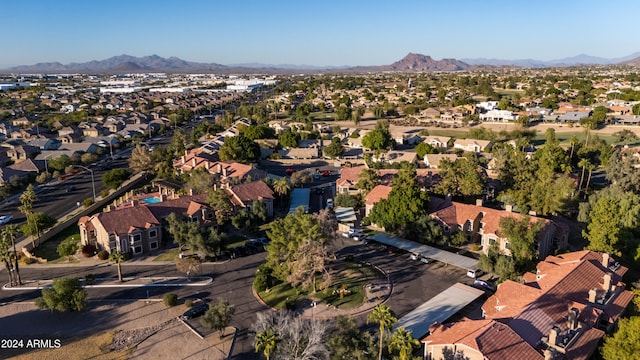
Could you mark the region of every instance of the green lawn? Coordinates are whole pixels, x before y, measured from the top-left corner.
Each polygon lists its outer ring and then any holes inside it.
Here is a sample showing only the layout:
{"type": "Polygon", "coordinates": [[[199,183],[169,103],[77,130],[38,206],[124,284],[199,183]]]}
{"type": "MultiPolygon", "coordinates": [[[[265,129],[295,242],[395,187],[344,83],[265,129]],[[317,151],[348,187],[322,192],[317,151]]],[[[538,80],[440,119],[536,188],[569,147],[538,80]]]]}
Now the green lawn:
{"type": "Polygon", "coordinates": [[[235,248],[236,247],[242,246],[246,243],[247,239],[245,237],[238,235],[231,235],[229,236],[224,238],[223,241],[223,246],[227,249],[235,248]]]}
{"type": "MultiPolygon", "coordinates": [[[[62,258],[58,255],[57,250],[57,246],[63,241],[69,238],[73,238],[80,241],[80,235],[78,227],[75,225],[69,227],[63,231],[53,238],[43,243],[37,247],[33,250],[33,254],[36,256],[47,260],[47,263],[64,263],[69,261],[66,257],[62,258]]],[[[77,262],[77,259],[72,259],[71,262],[77,262]]]]}
{"type": "Polygon", "coordinates": [[[168,261],[175,261],[180,253],[180,249],[176,248],[165,251],[161,254],[152,260],[155,261],[161,262],[168,261]]]}
{"type": "MultiPolygon", "coordinates": [[[[259,295],[265,303],[274,308],[280,309],[284,308],[287,299],[302,299],[306,298],[315,300],[341,308],[349,309],[360,306],[365,300],[364,286],[372,281],[385,279],[383,275],[374,268],[368,265],[346,261],[340,261],[333,264],[334,268],[332,271],[332,285],[324,291],[317,291],[313,296],[307,291],[303,290],[299,287],[293,288],[287,283],[281,283],[273,287],[267,292],[259,292],[259,295]],[[340,290],[346,288],[347,291],[341,299],[340,295],[340,290]]],[[[322,280],[318,277],[318,282],[322,280]]]]}

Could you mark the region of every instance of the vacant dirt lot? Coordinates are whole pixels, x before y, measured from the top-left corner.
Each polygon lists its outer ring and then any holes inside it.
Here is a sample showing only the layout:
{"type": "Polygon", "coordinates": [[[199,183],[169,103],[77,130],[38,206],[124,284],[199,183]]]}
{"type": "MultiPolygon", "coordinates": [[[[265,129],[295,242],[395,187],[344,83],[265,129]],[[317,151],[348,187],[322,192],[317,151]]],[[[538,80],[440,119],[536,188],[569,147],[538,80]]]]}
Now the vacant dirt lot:
{"type": "MultiPolygon", "coordinates": [[[[169,309],[160,302],[135,301],[137,302],[91,302],[86,310],[76,313],[60,313],[37,309],[32,303],[17,303],[0,306],[0,338],[19,337],[25,339],[41,337],[61,339],[61,346],[58,350],[43,352],[14,352],[10,353],[0,349],[0,359],[22,354],[27,355],[27,358],[61,358],[66,360],[75,359],[86,359],[86,353],[81,349],[82,343],[75,341],[84,337],[122,330],[144,329],[167,323],[163,328],[143,341],[134,349],[130,350],[128,358],[145,359],[224,359],[223,349],[228,353],[233,336],[227,336],[222,343],[214,333],[201,339],[179,321],[170,321],[186,310],[183,304],[169,309]]],[[[101,356],[99,359],[122,358],[122,353],[112,353],[112,355],[101,356]]]]}

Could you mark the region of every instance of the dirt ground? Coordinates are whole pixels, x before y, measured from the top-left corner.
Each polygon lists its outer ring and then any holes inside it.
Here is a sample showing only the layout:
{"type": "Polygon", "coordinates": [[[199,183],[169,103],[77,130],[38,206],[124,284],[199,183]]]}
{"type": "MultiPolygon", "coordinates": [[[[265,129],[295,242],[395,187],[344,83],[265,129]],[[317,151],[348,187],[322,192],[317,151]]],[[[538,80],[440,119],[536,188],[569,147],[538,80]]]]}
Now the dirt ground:
{"type": "MultiPolygon", "coordinates": [[[[180,321],[169,321],[186,311],[184,304],[169,309],[161,302],[134,301],[136,302],[91,302],[87,308],[80,312],[60,313],[37,309],[33,303],[14,303],[0,306],[0,338],[20,337],[24,339],[43,337],[60,339],[61,345],[54,356],[47,356],[35,351],[26,353],[27,358],[60,358],[60,354],[77,354],[61,358],[69,360],[76,358],[84,359],[73,346],[72,339],[77,339],[81,337],[123,330],[144,329],[167,323],[164,327],[140,343],[136,348],[131,350],[128,358],[143,359],[224,359],[232,345],[233,335],[229,335],[220,340],[216,333],[209,334],[203,339],[199,337],[180,321]],[[70,346],[65,352],[65,345],[70,346]]],[[[25,352],[2,353],[3,349],[0,349],[0,358],[5,359],[25,352]]],[[[230,334],[234,331],[226,331],[230,334]]],[[[112,358],[118,358],[116,354],[112,358]]]]}

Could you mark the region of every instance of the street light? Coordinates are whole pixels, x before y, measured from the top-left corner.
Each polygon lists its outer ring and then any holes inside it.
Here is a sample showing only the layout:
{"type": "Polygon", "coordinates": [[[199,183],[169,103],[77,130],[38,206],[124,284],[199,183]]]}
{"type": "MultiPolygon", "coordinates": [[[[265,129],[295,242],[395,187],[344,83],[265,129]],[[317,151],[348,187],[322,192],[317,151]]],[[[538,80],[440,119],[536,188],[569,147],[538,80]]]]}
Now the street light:
{"type": "Polygon", "coordinates": [[[92,184],[93,194],[93,198],[94,204],[96,201],[96,193],[95,188],[94,175],[93,170],[92,170],[87,167],[80,165],[74,165],[72,166],[79,167],[80,167],[89,171],[91,175],[92,184]]]}
{"type": "Polygon", "coordinates": [[[55,153],[50,153],[50,154],[45,156],[44,158],[45,164],[45,170],[48,174],[48,165],[47,158],[53,155],[55,155],[55,153]]]}

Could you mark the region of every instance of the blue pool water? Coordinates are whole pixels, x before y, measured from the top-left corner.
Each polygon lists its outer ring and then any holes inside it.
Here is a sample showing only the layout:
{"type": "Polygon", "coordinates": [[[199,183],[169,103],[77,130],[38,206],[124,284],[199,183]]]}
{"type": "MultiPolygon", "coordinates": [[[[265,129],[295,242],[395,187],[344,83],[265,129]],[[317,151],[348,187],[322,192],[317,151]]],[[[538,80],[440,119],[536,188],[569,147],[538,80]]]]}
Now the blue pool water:
{"type": "Polygon", "coordinates": [[[161,199],[158,197],[149,197],[145,198],[142,198],[141,201],[147,204],[153,204],[161,202],[161,199]]]}

